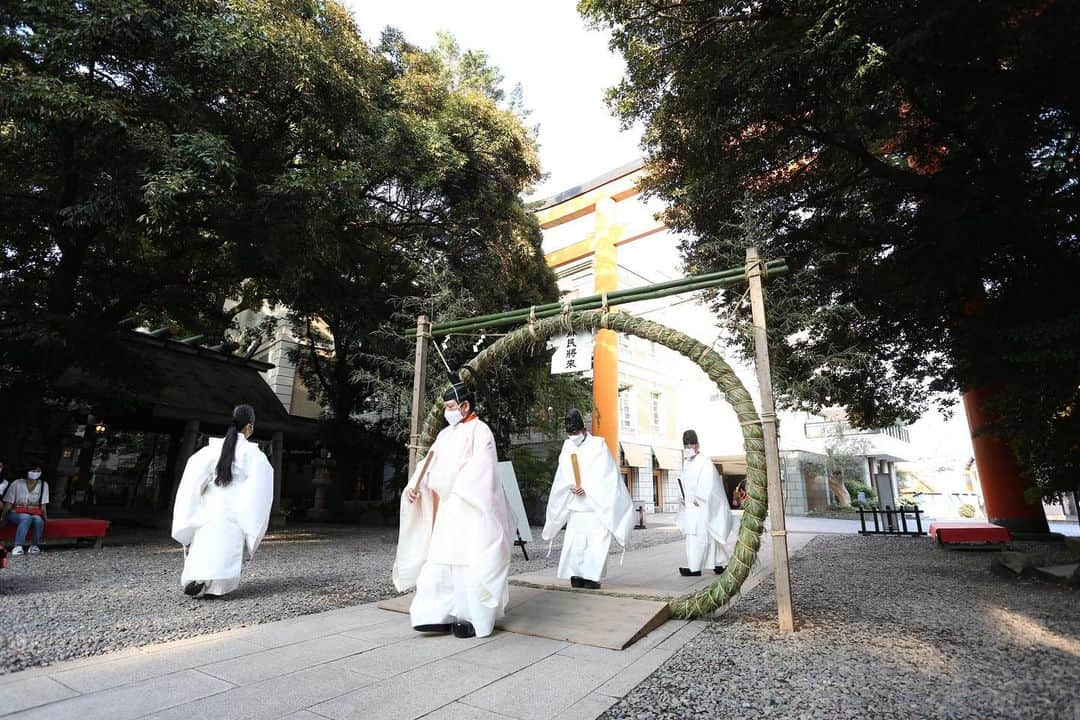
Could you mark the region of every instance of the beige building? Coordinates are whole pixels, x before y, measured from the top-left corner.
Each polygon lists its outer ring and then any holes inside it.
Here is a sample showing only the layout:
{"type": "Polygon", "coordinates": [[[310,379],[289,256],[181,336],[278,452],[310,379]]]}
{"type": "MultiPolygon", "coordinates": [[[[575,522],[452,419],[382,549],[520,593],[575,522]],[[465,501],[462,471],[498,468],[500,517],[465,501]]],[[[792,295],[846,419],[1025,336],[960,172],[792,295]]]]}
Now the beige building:
{"type": "MultiPolygon", "coordinates": [[[[641,506],[648,512],[676,511],[681,494],[675,480],[681,467],[682,431],[693,427],[724,478],[729,494],[746,475],[741,426],[720,393],[695,363],[666,348],[635,337],[618,336],[618,459],[636,507],[641,506]]],[[[679,237],[656,218],[663,205],[643,199],[636,189],[644,164],[638,160],[540,203],[536,213],[544,233],[543,250],[558,279],[559,289],[573,297],[593,295],[597,272],[615,263],[615,290],[647,285],[684,277],[679,237]]],[[[898,495],[893,464],[907,458],[909,441],[904,427],[858,432],[842,422],[843,412],[822,416],[780,411],[782,466],[787,510],[795,514],[826,507],[836,501],[820,469],[828,451],[842,442],[847,451],[859,453],[862,480],[879,492],[883,504],[895,504],[898,495]]],[[[715,315],[696,295],[686,295],[633,304],[625,310],[679,330],[718,350],[728,360],[753,397],[759,397],[754,369],[736,361],[731,345],[718,335],[715,315]]]]}
{"type": "Polygon", "coordinates": [[[322,411],[321,406],[311,398],[308,389],[295,369],[290,353],[299,347],[298,341],[293,334],[287,318],[287,310],[281,306],[273,308],[264,303],[258,311],[246,310],[237,315],[235,334],[238,340],[243,338],[245,332],[252,330],[264,331],[267,327],[273,327],[268,337],[263,337],[253,350],[252,359],[274,365],[271,369],[264,371],[262,375],[277,397],[288,414],[304,418],[317,419],[322,411]]]}

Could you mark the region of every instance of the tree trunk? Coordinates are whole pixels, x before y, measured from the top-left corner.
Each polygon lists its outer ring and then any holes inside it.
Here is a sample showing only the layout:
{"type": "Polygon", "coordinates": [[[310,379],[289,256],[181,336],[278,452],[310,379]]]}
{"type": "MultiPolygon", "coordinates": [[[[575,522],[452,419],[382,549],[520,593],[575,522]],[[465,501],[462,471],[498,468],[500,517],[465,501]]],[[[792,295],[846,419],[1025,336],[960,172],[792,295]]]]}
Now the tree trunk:
{"type": "Polygon", "coordinates": [[[333,480],[329,495],[328,506],[332,516],[340,515],[346,500],[352,499],[355,486],[358,446],[351,420],[346,417],[344,420],[336,416],[330,419],[327,445],[331,452],[334,461],[333,480]]]}
{"type": "Polygon", "coordinates": [[[828,483],[831,490],[838,503],[841,507],[851,507],[852,499],[841,477],[837,477],[833,475],[828,478],[828,483]]]}
{"type": "Polygon", "coordinates": [[[46,453],[43,469],[45,480],[49,483],[51,499],[55,507],[61,507],[62,500],[69,493],[69,488],[60,486],[57,475],[57,471],[62,455],[64,430],[66,425],[64,416],[56,413],[52,413],[41,426],[44,437],[46,453]]]}

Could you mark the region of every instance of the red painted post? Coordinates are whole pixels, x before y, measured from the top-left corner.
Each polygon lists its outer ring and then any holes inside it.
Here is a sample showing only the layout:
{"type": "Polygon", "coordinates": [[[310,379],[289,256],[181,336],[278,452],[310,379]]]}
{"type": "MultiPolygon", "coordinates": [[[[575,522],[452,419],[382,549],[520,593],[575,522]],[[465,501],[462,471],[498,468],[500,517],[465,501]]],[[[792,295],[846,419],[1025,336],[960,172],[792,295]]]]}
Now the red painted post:
{"type": "Polygon", "coordinates": [[[979,429],[993,422],[995,418],[987,406],[994,394],[986,389],[971,389],[962,396],[972,440],[974,455],[988,520],[1016,532],[1048,533],[1049,529],[1041,503],[1028,504],[1023,494],[1029,485],[1021,476],[1018,462],[1006,439],[995,435],[978,433],[979,429]]]}

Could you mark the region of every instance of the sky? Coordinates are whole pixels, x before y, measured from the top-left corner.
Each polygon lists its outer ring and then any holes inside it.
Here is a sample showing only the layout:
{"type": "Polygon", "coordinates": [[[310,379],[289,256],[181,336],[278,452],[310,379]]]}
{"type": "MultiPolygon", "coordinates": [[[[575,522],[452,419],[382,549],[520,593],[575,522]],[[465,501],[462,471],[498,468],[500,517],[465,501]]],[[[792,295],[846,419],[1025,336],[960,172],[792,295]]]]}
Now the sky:
{"type": "Polygon", "coordinates": [[[640,126],[623,133],[604,102],[605,90],[619,81],[625,68],[621,57],[608,49],[608,34],[588,29],[576,10],[576,0],[545,0],[541,3],[506,0],[343,0],[352,12],[365,39],[375,42],[385,26],[398,27],[409,41],[425,48],[434,44],[436,33],[446,30],[455,36],[463,49],[482,50],[504,75],[504,89],[508,92],[521,83],[525,104],[532,112],[527,122],[539,125],[540,159],[548,177],[531,194],[531,198],[545,198],[640,157],[640,126]]]}

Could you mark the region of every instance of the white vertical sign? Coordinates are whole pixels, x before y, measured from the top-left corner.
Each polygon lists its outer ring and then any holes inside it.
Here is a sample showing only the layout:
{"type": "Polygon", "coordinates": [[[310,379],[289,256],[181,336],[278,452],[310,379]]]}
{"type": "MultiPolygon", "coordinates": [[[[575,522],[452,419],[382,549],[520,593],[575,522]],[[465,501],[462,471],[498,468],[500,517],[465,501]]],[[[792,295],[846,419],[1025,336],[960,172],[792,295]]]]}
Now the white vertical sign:
{"type": "Polygon", "coordinates": [[[521,539],[532,543],[533,538],[514,469],[510,461],[497,462],[496,474],[504,490],[511,515],[521,539]]]}
{"type": "Polygon", "coordinates": [[[557,374],[582,372],[591,370],[594,344],[593,335],[590,331],[580,333],[556,336],[550,341],[555,350],[551,362],[551,374],[557,374]]]}

